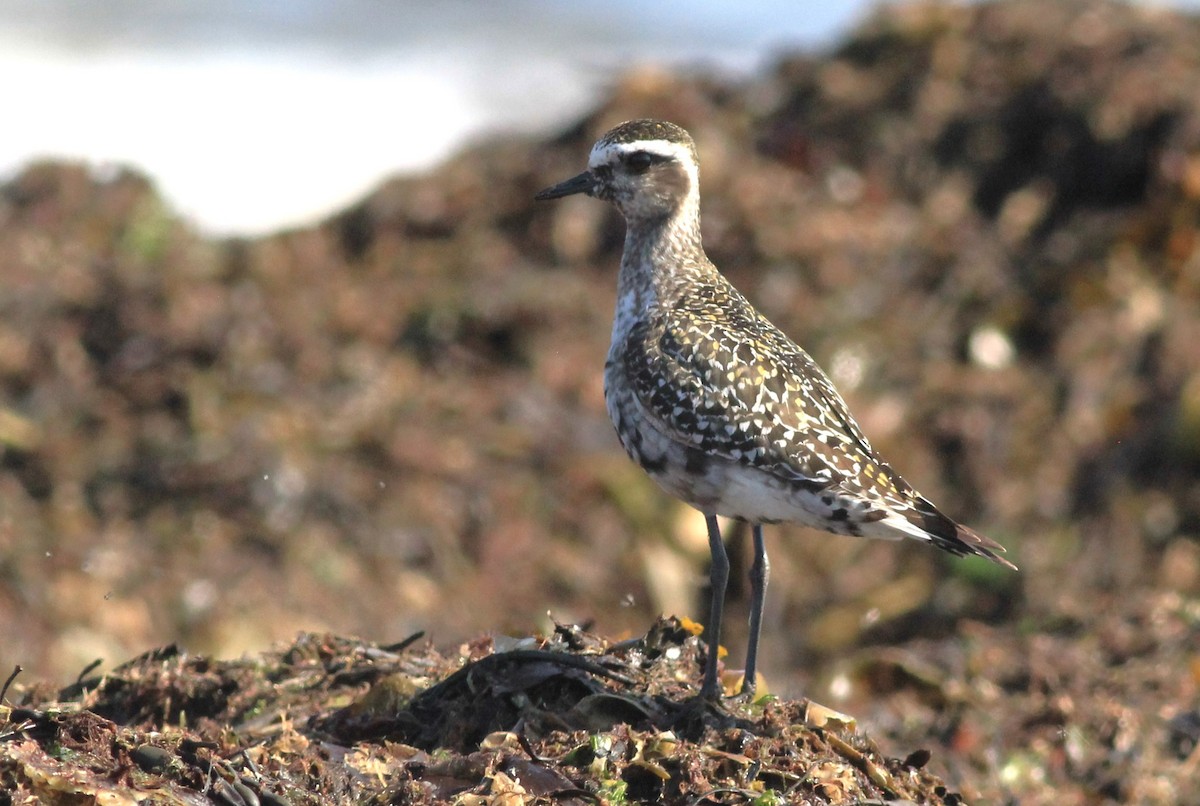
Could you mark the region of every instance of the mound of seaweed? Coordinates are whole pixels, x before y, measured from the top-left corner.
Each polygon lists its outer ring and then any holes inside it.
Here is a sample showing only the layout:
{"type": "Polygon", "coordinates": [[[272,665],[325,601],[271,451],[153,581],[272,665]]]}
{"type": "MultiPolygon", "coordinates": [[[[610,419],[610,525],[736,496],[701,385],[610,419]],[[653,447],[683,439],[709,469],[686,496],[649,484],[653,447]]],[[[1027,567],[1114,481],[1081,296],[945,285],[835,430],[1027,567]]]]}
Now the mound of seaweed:
{"type": "MultiPolygon", "coordinates": [[[[857,715],[879,740],[932,749],[956,788],[992,800],[1008,797],[1174,802],[1196,778],[1200,528],[1200,24],[1194,16],[1110,2],[888,5],[829,53],[789,56],[750,81],[640,71],[621,78],[595,112],[551,140],[507,138],[484,142],[425,175],[391,180],[355,207],[319,225],[255,240],[212,241],[191,230],[139,175],[52,164],[32,166],[0,189],[0,661],[68,680],[95,658],[118,659],[173,640],[207,656],[232,657],[308,631],[395,637],[426,629],[442,647],[481,633],[553,632],[545,612],[605,635],[640,635],[659,613],[699,613],[706,548],[699,516],[662,496],[620,452],[603,409],[600,386],[623,226],[609,209],[583,198],[537,207],[533,192],[580,169],[592,139],[616,121],[645,115],[673,119],[695,134],[703,161],[704,231],[711,257],[752,300],[827,367],[878,448],[947,512],[1011,547],[1018,575],[908,547],[772,529],[773,579],[763,658],[774,691],[798,691],[857,715]]],[[[745,562],[745,535],[734,530],[734,562],[745,562]]],[[[8,696],[27,707],[23,675],[8,696]]]]}
{"type": "Polygon", "coordinates": [[[677,621],[662,620],[644,638],[612,645],[573,626],[560,625],[550,639],[527,639],[501,651],[483,641],[450,659],[410,641],[390,648],[327,635],[302,634],[291,646],[233,663],[189,656],[170,646],[131,660],[101,677],[81,681],[40,706],[0,709],[0,780],[9,801],[134,803],[134,796],[168,804],[461,803],[499,806],[526,803],[711,803],[858,802],[960,803],[940,780],[921,769],[930,760],[927,750],[901,760],[886,758],[846,717],[808,702],[765,701],[733,712],[699,704],[680,677],[696,675],[697,638],[677,621]]]}

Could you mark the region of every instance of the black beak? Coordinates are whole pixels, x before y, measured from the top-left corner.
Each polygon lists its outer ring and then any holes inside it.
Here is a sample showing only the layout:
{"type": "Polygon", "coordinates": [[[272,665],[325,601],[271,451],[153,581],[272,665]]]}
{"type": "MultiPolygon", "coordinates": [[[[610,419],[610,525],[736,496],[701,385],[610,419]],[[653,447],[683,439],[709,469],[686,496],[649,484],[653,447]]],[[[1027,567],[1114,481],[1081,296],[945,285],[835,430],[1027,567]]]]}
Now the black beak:
{"type": "Polygon", "coordinates": [[[591,195],[595,182],[594,177],[588,170],[578,175],[539,192],[534,197],[537,201],[550,200],[581,193],[591,195]]]}

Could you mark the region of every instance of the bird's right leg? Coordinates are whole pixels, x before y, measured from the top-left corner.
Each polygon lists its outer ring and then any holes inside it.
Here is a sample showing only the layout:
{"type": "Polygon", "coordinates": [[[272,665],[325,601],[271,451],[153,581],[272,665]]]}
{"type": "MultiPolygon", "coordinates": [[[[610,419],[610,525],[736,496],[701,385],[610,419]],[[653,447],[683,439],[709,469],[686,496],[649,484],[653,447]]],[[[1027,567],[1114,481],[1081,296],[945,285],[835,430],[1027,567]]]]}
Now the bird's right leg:
{"type": "Polygon", "coordinates": [[[744,697],[752,698],[756,690],[757,658],[766,591],[769,575],[769,561],[766,550],[761,524],[754,524],[752,529],[755,557],[750,576],[752,585],[752,596],[750,616],[750,633],[747,652],[745,673],[741,693],[744,697]]]}
{"type": "Polygon", "coordinates": [[[715,515],[706,515],[710,550],[712,558],[710,577],[711,596],[708,622],[706,626],[708,649],[707,663],[700,696],[711,701],[718,701],[720,697],[720,689],[718,676],[720,637],[724,601],[729,573],[729,562],[717,519],[715,515]]]}

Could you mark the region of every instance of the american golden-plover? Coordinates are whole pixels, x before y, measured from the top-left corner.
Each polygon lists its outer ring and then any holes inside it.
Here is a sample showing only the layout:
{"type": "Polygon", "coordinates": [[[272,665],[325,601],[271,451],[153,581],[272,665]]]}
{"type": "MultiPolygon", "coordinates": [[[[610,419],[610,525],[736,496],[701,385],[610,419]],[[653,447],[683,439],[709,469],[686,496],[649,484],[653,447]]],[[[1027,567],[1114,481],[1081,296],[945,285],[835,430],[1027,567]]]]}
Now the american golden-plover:
{"type": "Polygon", "coordinates": [[[712,557],[710,614],[706,630],[708,653],[701,696],[718,699],[718,646],[729,564],[716,516],[741,519],[751,524],[755,556],[751,571],[750,631],[742,694],[754,694],[758,646],[769,565],[761,525],[789,521],[838,534],[890,539],[915,538],[957,555],[980,555],[1015,569],[997,554],[1004,547],[949,518],[896,474],[872,447],[831,382],[811,357],[757,311],[708,260],[701,242],[698,154],[690,134],[675,124],[653,120],[631,120],[612,129],[594,143],[585,172],[536,194],[541,201],[582,193],[615,204],[628,225],[618,279],[618,297],[604,378],[606,407],[626,452],[665,490],[705,514],[712,557]]]}

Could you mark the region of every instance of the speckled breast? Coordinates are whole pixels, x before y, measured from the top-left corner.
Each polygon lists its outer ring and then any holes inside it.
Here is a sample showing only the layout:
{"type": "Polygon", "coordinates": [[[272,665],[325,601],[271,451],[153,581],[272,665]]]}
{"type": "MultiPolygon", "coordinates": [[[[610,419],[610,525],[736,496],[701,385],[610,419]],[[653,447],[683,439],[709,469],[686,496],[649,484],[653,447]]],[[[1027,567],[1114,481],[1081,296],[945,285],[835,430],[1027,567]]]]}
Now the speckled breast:
{"type": "Polygon", "coordinates": [[[762,523],[798,522],[829,529],[816,498],[764,472],[681,443],[670,437],[666,428],[639,403],[616,350],[610,353],[605,372],[605,395],[606,407],[621,443],[630,457],[652,477],[666,492],[703,512],[762,523]]]}

